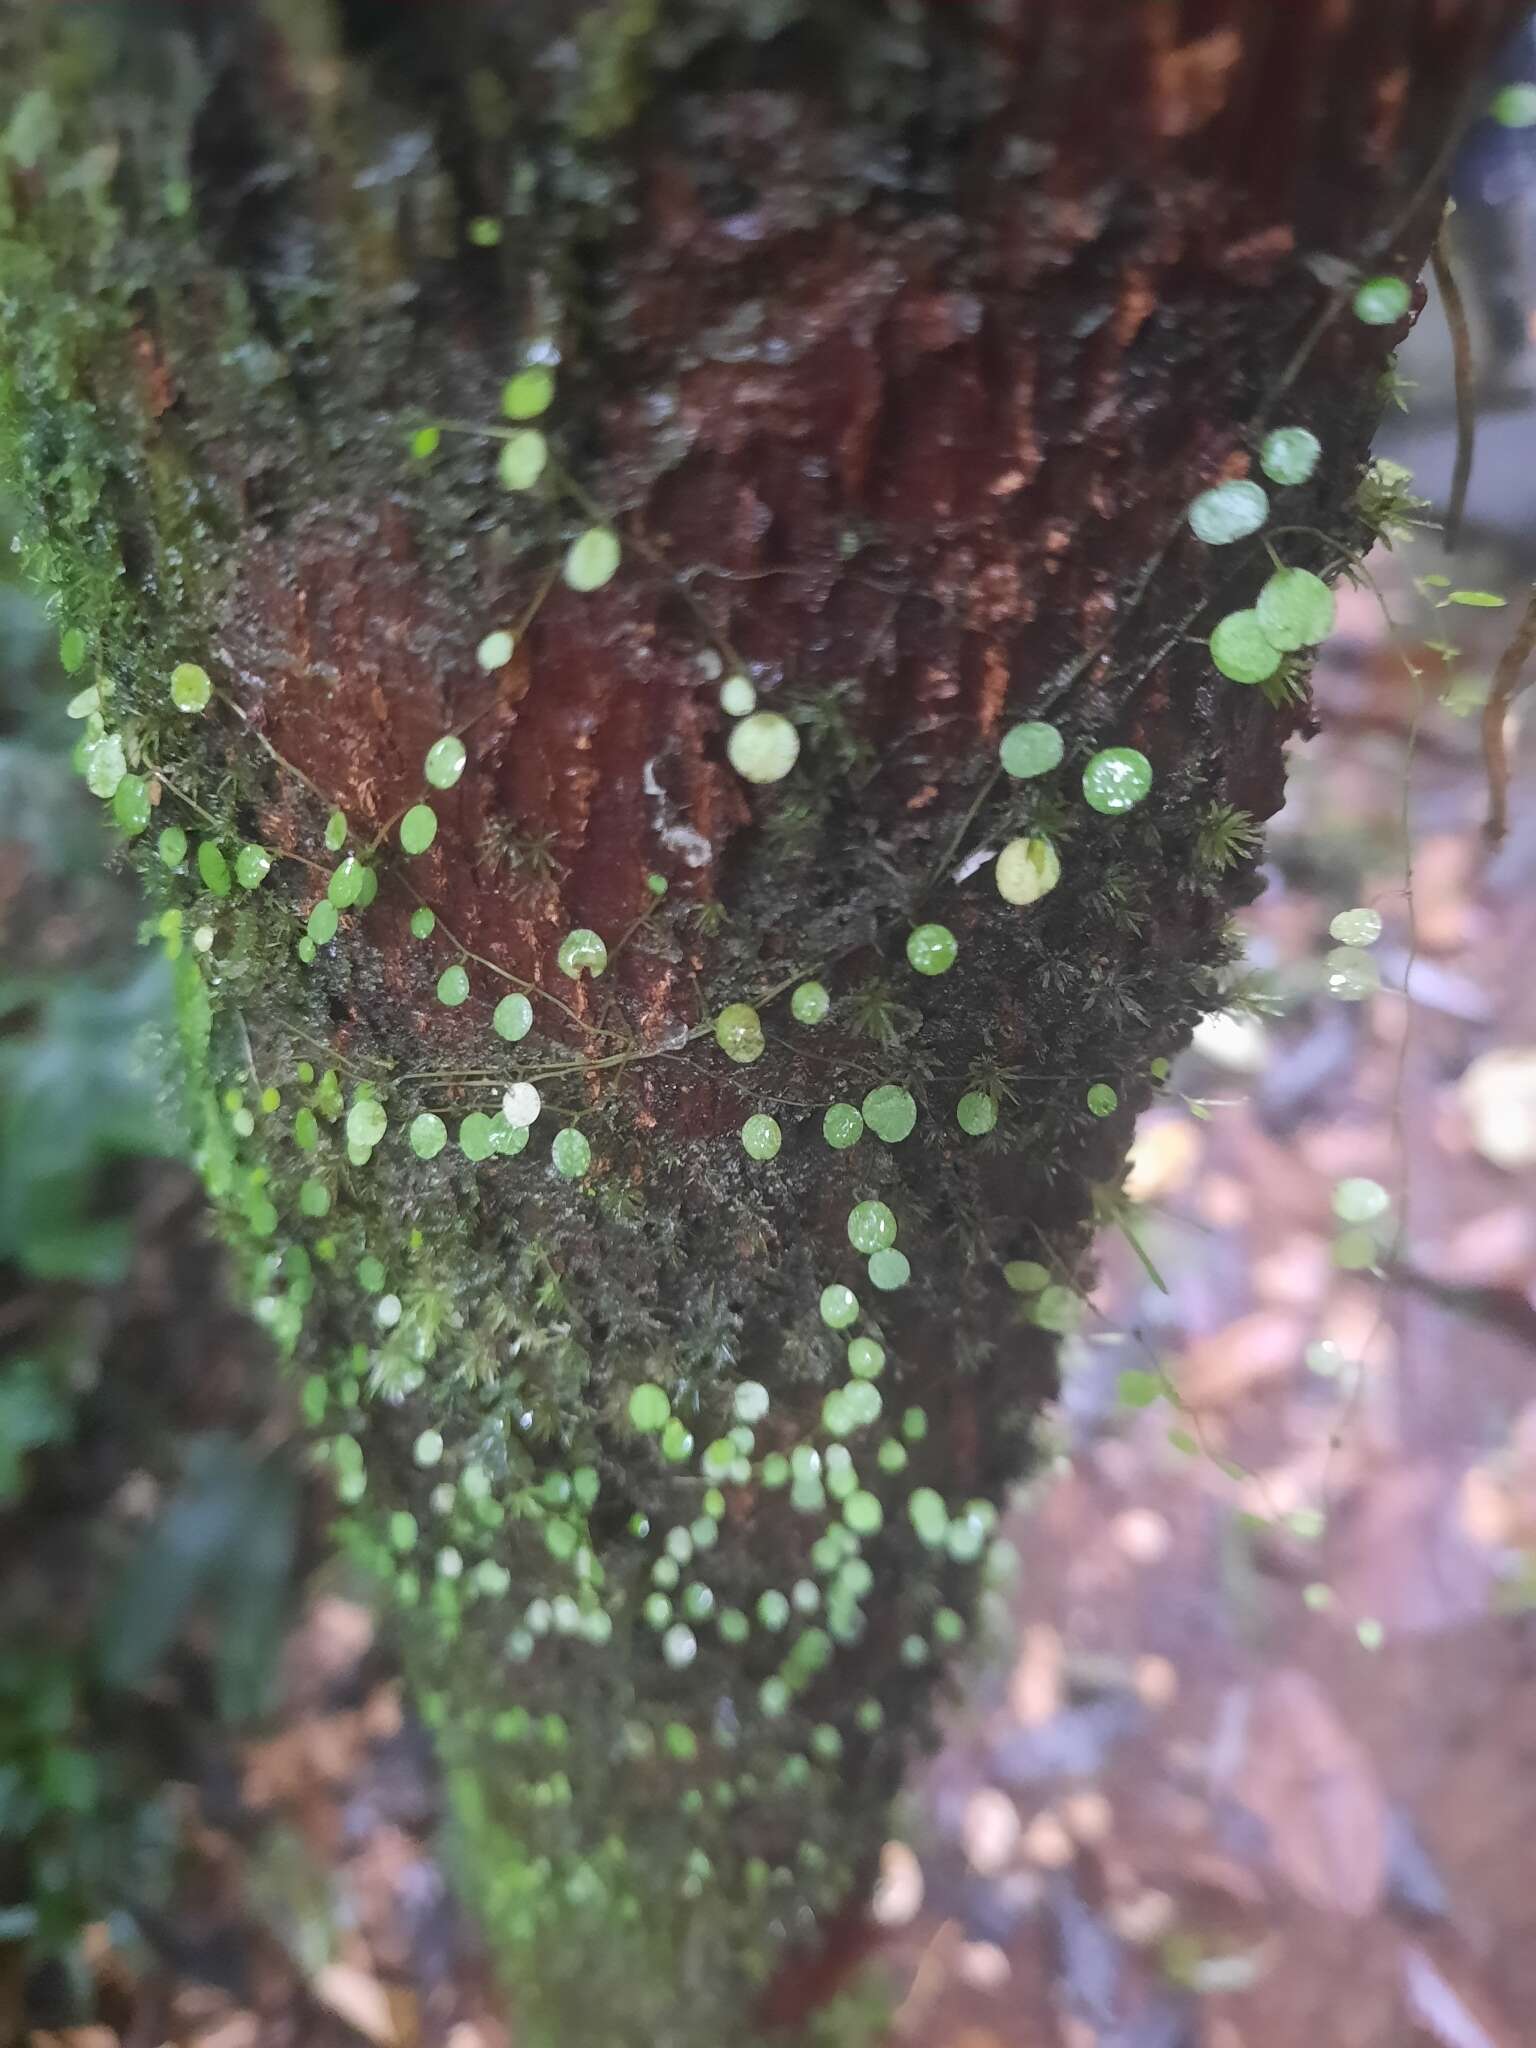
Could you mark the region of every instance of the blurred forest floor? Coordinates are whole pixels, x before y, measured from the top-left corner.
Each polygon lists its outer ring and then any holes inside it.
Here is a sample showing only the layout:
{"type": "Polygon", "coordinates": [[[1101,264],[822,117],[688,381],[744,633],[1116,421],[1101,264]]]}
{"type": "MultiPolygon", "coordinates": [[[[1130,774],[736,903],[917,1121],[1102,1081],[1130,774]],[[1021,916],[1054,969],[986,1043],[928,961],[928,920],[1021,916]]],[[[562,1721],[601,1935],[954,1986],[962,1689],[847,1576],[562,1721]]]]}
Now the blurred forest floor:
{"type": "MultiPolygon", "coordinates": [[[[1508,609],[1436,609],[1444,556],[1433,531],[1372,565],[1398,636],[1369,590],[1341,594],[1340,629],[1317,673],[1321,736],[1294,755],[1290,801],[1269,842],[1265,894],[1245,915],[1256,1005],[1207,1024],[1137,1136],[1134,1237],[1107,1234],[1093,1310],[1068,1346],[1052,1459],[1020,1499],[1006,1532],[1020,1560],[1002,1620],[956,1686],[941,1751],[917,1770],[884,1862],[869,1969],[894,1988],[893,2048],[1529,2048],[1536,1995],[1536,746],[1521,748],[1509,841],[1488,857],[1477,715],[1491,667],[1536,571],[1536,425],[1528,411],[1487,414],[1457,583],[1510,594],[1508,609]],[[1380,992],[1343,1003],[1325,989],[1330,920],[1357,905],[1380,912],[1380,992]],[[1386,1189],[1387,1213],[1356,1220],[1373,1199],[1340,1183],[1386,1189]]],[[[438,1803],[429,1761],[370,1613],[343,1569],[320,1564],[283,1652],[279,1708],[244,1744],[218,1734],[204,1660],[174,1660],[149,1700],[197,1751],[165,1758],[170,1825],[193,1854],[156,1915],[91,1930],[84,1983],[59,1970],[27,1986],[39,2048],[341,2048],[508,2048],[511,2042],[431,1847],[438,1803]]],[[[186,1175],[153,1165],[136,1182],[136,1250],[121,1284],[90,1296],[89,1332],[121,1426],[93,1428],[0,1538],[33,1553],[10,1604],[62,1628],[92,1592],[97,1548],[81,1532],[104,1496],[125,1529],[152,1516],[159,1482],[137,1455],[154,1416],[213,1433],[288,1427],[259,1417],[268,1367],[261,1337],[228,1310],[186,1175]]],[[[11,844],[0,859],[0,949],[61,958],[96,943],[97,897],[50,900],[32,851],[11,844]]],[[[1383,444],[1430,482],[1450,469],[1443,345],[1428,322],[1402,365],[1423,386],[1383,444]]],[[[8,1337],[57,1301],[39,1282],[0,1307],[8,1337]]]]}

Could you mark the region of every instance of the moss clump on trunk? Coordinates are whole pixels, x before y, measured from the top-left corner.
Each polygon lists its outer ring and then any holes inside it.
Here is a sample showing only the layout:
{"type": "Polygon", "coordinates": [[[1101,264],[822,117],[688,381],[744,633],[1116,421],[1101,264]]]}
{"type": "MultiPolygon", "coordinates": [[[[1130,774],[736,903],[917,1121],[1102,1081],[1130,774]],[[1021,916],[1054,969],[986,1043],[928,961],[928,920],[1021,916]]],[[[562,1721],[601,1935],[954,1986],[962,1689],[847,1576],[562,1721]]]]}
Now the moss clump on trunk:
{"type": "Polygon", "coordinates": [[[346,1545],[391,1586],[420,1700],[447,1763],[471,1896],[508,1965],[530,2038],[716,2044],[793,1948],[859,1893],[944,1658],[969,1632],[999,1498],[1024,1466],[1097,1207],[1112,1199],[1131,1118],[1218,987],[1248,839],[1212,825],[1272,810],[1303,678],[1267,697],[1217,676],[1203,641],[1270,573],[1262,537],[1216,551],[1184,525],[1195,492],[1243,469],[1276,399],[1323,452],[1270,518],[1287,563],[1331,570],[1362,538],[1354,499],[1389,333],[1318,319],[1315,251],[1409,268],[1433,209],[1404,209],[1497,6],[1356,26],[1320,4],[1287,15],[1314,58],[1303,78],[1251,26],[1176,47],[1162,10],[682,1],[639,7],[490,6],[426,24],[398,9],[191,8],[114,31],[37,1],[5,16],[0,381],[7,459],[83,690],[81,763],[139,852],[180,987],[181,1065],[197,1154],[259,1314],[293,1362],[346,1545]]]}

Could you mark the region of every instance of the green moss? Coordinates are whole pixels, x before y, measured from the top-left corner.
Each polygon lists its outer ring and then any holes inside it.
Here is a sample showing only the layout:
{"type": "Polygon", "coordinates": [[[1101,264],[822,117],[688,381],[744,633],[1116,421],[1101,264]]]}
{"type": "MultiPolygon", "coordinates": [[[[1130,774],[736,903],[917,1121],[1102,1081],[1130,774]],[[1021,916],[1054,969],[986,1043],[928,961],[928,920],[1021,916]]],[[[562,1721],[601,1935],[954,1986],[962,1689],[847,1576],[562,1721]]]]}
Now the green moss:
{"type": "Polygon", "coordinates": [[[579,140],[589,143],[611,138],[635,121],[644,103],[650,71],[650,47],[660,19],[660,0],[604,0],[582,14],[577,32],[579,83],[569,117],[570,132],[579,140]]]}
{"type": "MultiPolygon", "coordinates": [[[[466,1887],[517,1984],[528,2039],[716,2043],[739,2024],[792,1928],[839,1906],[885,1833],[885,1801],[925,1715],[936,1615],[970,1611],[987,1537],[983,1519],[939,1493],[952,1446],[909,1331],[939,1321],[953,1339],[944,1363],[989,1422],[985,1485],[1000,1489],[1023,1454],[1049,1348],[1002,1280],[1019,1216],[1049,1220],[1051,1274],[1073,1270],[1087,1230],[1085,1091],[1097,1075],[1137,1073],[1197,1015],[1223,944],[1203,898],[1159,926],[1153,905],[1195,832],[1193,798],[1159,786],[1131,817],[1077,818],[1072,884],[1018,918],[985,890],[945,889],[907,967],[917,894],[969,806],[992,845],[1047,798],[1013,774],[990,799],[958,769],[939,806],[866,827],[852,799],[873,770],[855,691],[793,694],[794,777],[746,791],[768,824],[801,800],[795,834],[768,832],[707,920],[658,897],[649,933],[698,955],[697,1041],[637,1068],[620,931],[567,933],[555,993],[615,1023],[623,1055],[591,1065],[551,1004],[456,963],[457,943],[422,905],[405,916],[399,830],[367,854],[369,805],[343,787],[347,814],[285,774],[216,697],[196,715],[176,709],[168,683],[230,604],[244,490],[269,483],[297,521],[414,491],[418,544],[454,597],[491,470],[456,485],[449,447],[419,466],[376,424],[411,334],[357,287],[356,251],[338,252],[334,307],[274,282],[260,333],[238,279],[213,315],[191,288],[183,215],[140,235],[45,181],[34,214],[0,216],[0,458],[32,512],[31,561],[117,684],[116,732],[169,776],[154,894],[177,975],[185,1089],[194,1150],[248,1295],[304,1389],[316,1457],[341,1496],[337,1535],[396,1601],[414,1687],[442,1755],[466,1887]],[[223,484],[171,408],[157,413],[129,374],[146,302],[154,344],[207,365],[201,402],[229,440],[223,484]],[[665,1105],[678,1078],[719,1093],[718,1128],[681,1136],[665,1105]],[[535,1138],[492,1110],[508,1086],[537,1086],[559,1139],[535,1138]],[[1006,1220],[976,1173],[1006,1140],[1006,1220]],[[326,335],[362,309],[356,344],[332,359],[326,335]],[[878,1719],[841,1712],[857,1691],[880,1693],[878,1719]],[[301,443],[269,479],[261,444],[301,443]],[[282,1103],[257,1117],[252,1067],[282,1103]],[[305,405],[293,401],[291,361],[307,366],[305,405]],[[262,846],[296,853],[254,873],[262,846]],[[685,1956],[695,2004],[677,2010],[685,1956]]],[[[640,107],[654,11],[629,0],[584,15],[582,136],[627,126],[640,107]]],[[[1068,834],[1091,736],[1066,725],[1068,834]]],[[[493,492],[510,523],[495,545],[515,556],[536,513],[493,492]]],[[[67,113],[35,146],[80,153],[67,113]]],[[[501,628],[489,688],[516,648],[501,628]]],[[[1047,751],[1012,760],[1048,780],[1047,751]]]]}

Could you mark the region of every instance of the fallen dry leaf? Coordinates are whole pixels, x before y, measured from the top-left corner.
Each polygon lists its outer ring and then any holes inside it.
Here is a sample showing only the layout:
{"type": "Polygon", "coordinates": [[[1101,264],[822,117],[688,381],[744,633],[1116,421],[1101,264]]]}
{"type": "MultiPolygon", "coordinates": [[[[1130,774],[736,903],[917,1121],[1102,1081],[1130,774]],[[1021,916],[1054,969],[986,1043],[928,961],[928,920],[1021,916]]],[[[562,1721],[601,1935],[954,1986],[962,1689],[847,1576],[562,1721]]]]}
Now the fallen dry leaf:
{"type": "Polygon", "coordinates": [[[1050,1721],[1059,1709],[1062,1698],[1064,1653],[1060,1633],[1048,1624],[1036,1623],[1025,1627],[1020,1654],[1010,1680],[1009,1703],[1014,1716],[1024,1727],[1040,1727],[1050,1721]]]}
{"type": "Polygon", "coordinates": [[[1457,1087],[1458,1099],[1477,1150],[1492,1163],[1510,1172],[1536,1163],[1536,1048],[1502,1048],[1483,1054],[1467,1067],[1457,1087]]]}
{"type": "Polygon", "coordinates": [[[1230,1785],[1234,1797],[1266,1825],[1272,1859],[1297,1893],[1319,1909],[1358,1917],[1370,1913],[1380,1896],[1386,1867],[1386,1805],[1370,1755],[1342,1723],[1324,1691],[1308,1673],[1292,1666],[1263,1673],[1249,1693],[1244,1746],[1230,1785]]]}
{"type": "Polygon", "coordinates": [[[1133,1202],[1144,1203],[1167,1198],[1181,1191],[1189,1182],[1199,1164],[1204,1150],[1204,1135],[1200,1127],[1185,1113],[1167,1111],[1150,1113],[1138,1126],[1130,1157],[1129,1169],[1123,1189],[1133,1202]]]}
{"type": "Polygon", "coordinates": [[[890,1929],[904,1926],[914,1918],[922,1904],[924,1885],[921,1869],[915,1854],[906,1844],[890,1840],[882,1848],[878,1880],[870,1908],[871,1916],[879,1926],[890,1929]]]}
{"type": "Polygon", "coordinates": [[[373,1975],[345,1963],[333,1963],[323,1966],[311,1982],[317,2000],[380,2048],[402,2048],[402,2038],[397,2029],[397,2010],[388,1988],[373,1975]]]}
{"type": "Polygon", "coordinates": [[[1014,1852],[1022,1831],[1020,1819],[1013,1800],[1005,1793],[995,1787],[982,1787],[967,1802],[961,1834],[972,1869],[983,1875],[996,1873],[1006,1867],[1014,1852]]]}
{"type": "Polygon", "coordinates": [[[1370,1617],[1394,1633],[1430,1631],[1457,1624],[1485,1613],[1495,1574],[1495,1560],[1485,1548],[1470,1538],[1462,1519],[1461,1475],[1449,1465],[1423,1458],[1415,1463],[1398,1465],[1371,1476],[1333,1513],[1330,1545],[1331,1582],[1339,1602],[1352,1618],[1370,1617]]]}
{"type": "Polygon", "coordinates": [[[1306,1344],[1304,1327],[1299,1318],[1265,1311],[1245,1316],[1190,1345],[1172,1367],[1172,1375],[1183,1401],[1194,1408],[1218,1407],[1292,1373],[1306,1344]]]}
{"type": "Polygon", "coordinates": [[[1010,1980],[1011,1968],[1006,1952],[995,1944],[987,1942],[967,1942],[960,1945],[955,1954],[954,1968],[961,1981],[981,1991],[997,1991],[1010,1980]]]}
{"type": "Polygon", "coordinates": [[[1413,910],[1415,945],[1421,952],[1439,954],[1456,952],[1465,944],[1472,902],[1471,883],[1480,851],[1473,840],[1464,833],[1427,834],[1416,842],[1413,860],[1413,910]]]}

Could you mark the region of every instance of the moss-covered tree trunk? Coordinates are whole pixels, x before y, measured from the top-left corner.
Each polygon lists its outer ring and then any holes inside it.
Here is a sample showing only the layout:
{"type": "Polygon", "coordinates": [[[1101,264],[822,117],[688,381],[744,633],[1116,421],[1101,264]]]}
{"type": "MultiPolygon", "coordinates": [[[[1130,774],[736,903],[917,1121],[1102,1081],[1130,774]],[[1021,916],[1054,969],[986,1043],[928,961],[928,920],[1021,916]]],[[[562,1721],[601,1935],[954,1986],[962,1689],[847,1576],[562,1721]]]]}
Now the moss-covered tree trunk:
{"type": "Polygon", "coordinates": [[[81,688],[82,765],[140,854],[179,973],[183,1062],[199,1160],[262,1317],[294,1359],[349,1546],[391,1581],[419,1697],[447,1763],[466,1875],[531,2041],[716,2045],[753,2010],[782,1959],[859,1892],[944,1655],[970,1623],[997,1499],[1024,1466],[1095,1212],[1111,1203],[1132,1117],[1219,984],[1229,907],[1252,886],[1247,821],[1272,811],[1305,686],[1293,652],[1261,690],[1218,675],[1205,640],[1282,562],[1331,574],[1367,536],[1356,493],[1400,312],[1388,287],[1354,313],[1361,275],[1412,280],[1435,221],[1448,142],[1511,6],[1484,0],[188,0],[185,6],[0,0],[0,297],[4,459],[81,688]],[[1308,428],[1275,452],[1263,533],[1212,547],[1185,523],[1198,491],[1251,474],[1271,426],[1308,428]]]}

